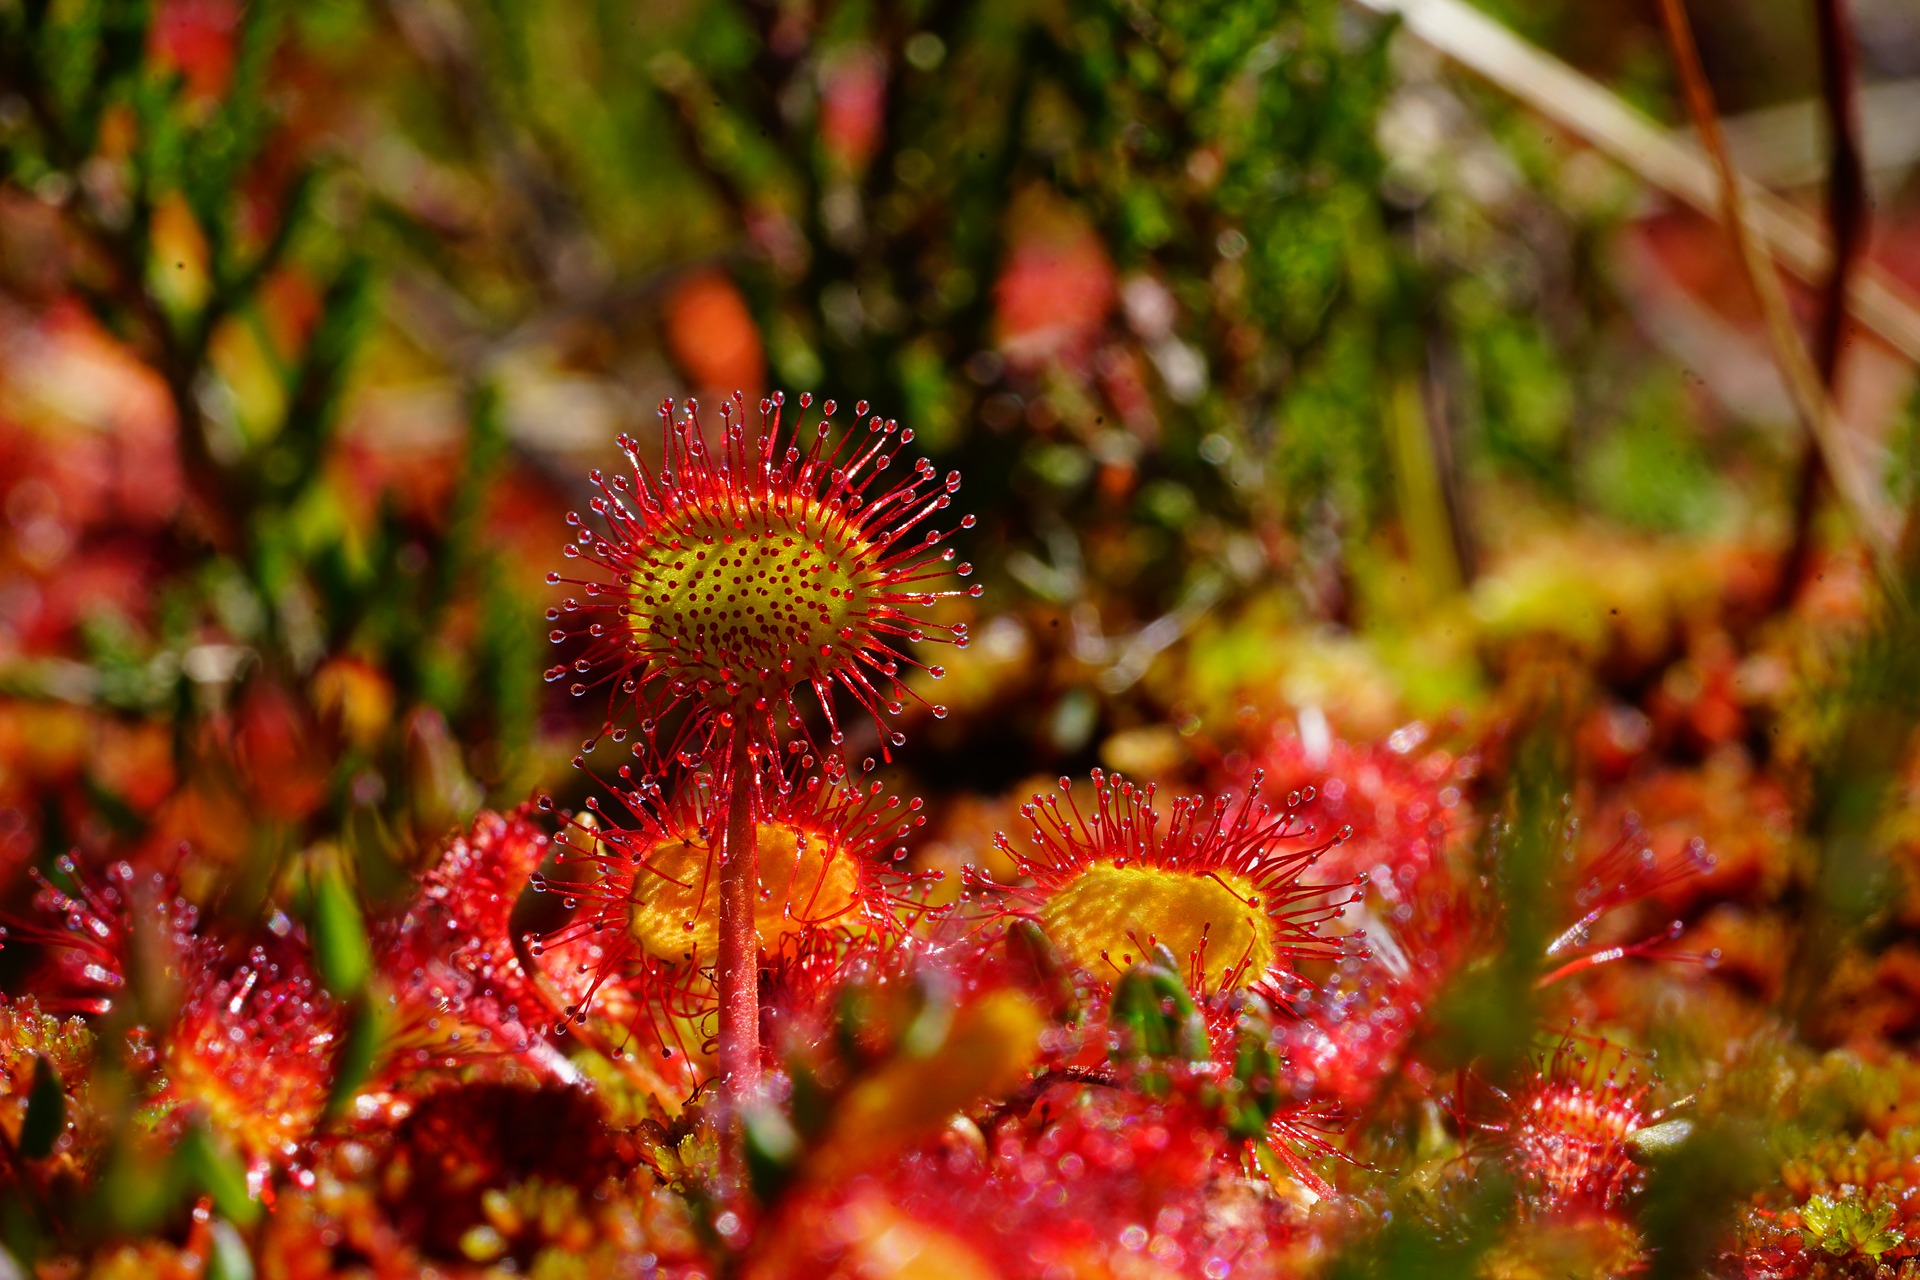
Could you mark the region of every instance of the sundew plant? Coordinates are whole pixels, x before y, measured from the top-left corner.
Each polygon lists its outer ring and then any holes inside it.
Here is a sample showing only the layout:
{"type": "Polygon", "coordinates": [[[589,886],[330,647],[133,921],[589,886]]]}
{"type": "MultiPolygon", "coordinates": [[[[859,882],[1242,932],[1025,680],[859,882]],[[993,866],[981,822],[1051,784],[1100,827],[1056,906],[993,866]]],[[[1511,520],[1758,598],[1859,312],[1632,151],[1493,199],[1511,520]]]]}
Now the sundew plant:
{"type": "Polygon", "coordinates": [[[0,0],[0,1279],[1099,1280],[1646,1276],[1858,1280],[1920,1274],[1920,266],[1920,13],[1866,0],[1774,6],[1575,0],[979,0],[494,0],[0,0]]]}

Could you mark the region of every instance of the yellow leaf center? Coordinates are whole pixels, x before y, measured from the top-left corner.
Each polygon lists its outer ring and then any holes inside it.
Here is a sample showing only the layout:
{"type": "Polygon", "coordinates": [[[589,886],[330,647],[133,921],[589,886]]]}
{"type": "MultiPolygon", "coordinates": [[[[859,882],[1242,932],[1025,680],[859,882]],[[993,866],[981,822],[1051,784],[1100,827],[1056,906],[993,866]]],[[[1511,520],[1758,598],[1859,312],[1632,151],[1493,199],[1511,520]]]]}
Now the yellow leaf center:
{"type": "MultiPolygon", "coordinates": [[[[763,952],[776,948],[784,937],[801,935],[810,929],[840,927],[858,931],[865,919],[859,908],[859,875],[852,856],[824,836],[785,825],[761,824],[757,829],[759,889],[755,913],[755,927],[763,952]]],[[[673,962],[712,963],[718,950],[718,864],[707,841],[673,840],[655,848],[636,872],[628,919],[630,934],[650,955],[673,962]]]]}
{"type": "Polygon", "coordinates": [[[683,548],[659,545],[646,552],[631,578],[629,615],[637,631],[650,637],[650,647],[670,653],[672,665],[691,682],[708,681],[713,702],[730,706],[741,698],[775,696],[833,667],[848,629],[863,623],[871,603],[869,590],[854,580],[866,546],[820,503],[795,501],[794,509],[747,516],[740,525],[731,512],[680,512],[683,548]]]}
{"type": "Polygon", "coordinates": [[[1154,943],[1166,946],[1179,961],[1202,974],[1203,989],[1213,991],[1243,987],[1268,971],[1275,959],[1274,928],[1251,884],[1229,871],[1198,875],[1169,869],[1094,864],[1054,893],[1040,911],[1040,923],[1049,936],[1080,968],[1105,977],[1142,958],[1154,943]]]}

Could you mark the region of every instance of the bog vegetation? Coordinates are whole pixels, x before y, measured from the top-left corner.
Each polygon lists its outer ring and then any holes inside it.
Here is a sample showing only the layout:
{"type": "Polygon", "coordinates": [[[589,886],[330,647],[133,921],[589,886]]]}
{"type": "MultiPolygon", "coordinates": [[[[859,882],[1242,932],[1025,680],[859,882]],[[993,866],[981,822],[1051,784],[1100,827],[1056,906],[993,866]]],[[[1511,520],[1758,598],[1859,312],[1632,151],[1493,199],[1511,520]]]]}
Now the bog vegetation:
{"type": "Polygon", "coordinates": [[[923,1277],[1907,1276],[1920,1267],[1920,754],[1920,549],[1912,105],[1920,22],[1894,5],[1817,0],[1806,15],[1704,3],[1467,5],[1455,0],[522,3],[517,0],[0,0],[0,1277],[923,1277]]]}

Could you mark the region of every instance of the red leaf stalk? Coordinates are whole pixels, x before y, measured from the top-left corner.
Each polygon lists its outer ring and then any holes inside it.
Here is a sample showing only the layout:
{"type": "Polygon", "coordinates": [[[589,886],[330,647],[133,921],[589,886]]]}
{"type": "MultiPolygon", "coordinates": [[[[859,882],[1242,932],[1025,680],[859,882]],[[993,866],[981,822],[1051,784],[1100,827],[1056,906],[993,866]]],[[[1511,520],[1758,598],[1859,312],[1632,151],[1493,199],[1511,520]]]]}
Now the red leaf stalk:
{"type": "Polygon", "coordinates": [[[720,877],[720,917],[717,979],[720,991],[719,1054],[725,1090],[736,1102],[750,1098],[758,1088],[760,1060],[758,991],[759,947],[755,921],[755,896],[759,883],[749,729],[737,718],[731,732],[730,760],[725,783],[728,817],[720,877]]]}

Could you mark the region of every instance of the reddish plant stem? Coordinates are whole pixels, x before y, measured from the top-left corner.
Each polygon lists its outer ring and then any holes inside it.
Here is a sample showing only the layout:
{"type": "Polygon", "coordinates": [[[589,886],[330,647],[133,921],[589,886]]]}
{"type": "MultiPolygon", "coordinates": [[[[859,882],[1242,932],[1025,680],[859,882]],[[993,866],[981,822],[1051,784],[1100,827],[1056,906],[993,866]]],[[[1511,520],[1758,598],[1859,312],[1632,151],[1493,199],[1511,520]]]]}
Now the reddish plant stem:
{"type": "MultiPolygon", "coordinates": [[[[1834,252],[1824,287],[1813,341],[1815,366],[1830,396],[1836,392],[1841,364],[1850,286],[1867,239],[1868,208],[1857,91],[1857,57],[1847,0],[1816,0],[1815,9],[1830,162],[1825,208],[1834,252]]],[[[1813,569],[1813,518],[1825,487],[1825,470],[1817,448],[1809,445],[1803,455],[1794,503],[1792,534],[1777,603],[1786,604],[1813,569]]]]}
{"type": "Polygon", "coordinates": [[[758,1088],[760,1061],[758,991],[758,941],[755,923],[755,901],[759,885],[749,734],[744,724],[737,720],[732,732],[729,764],[724,778],[727,795],[727,825],[721,863],[718,961],[720,1066],[726,1094],[737,1103],[751,1097],[758,1088]]]}

